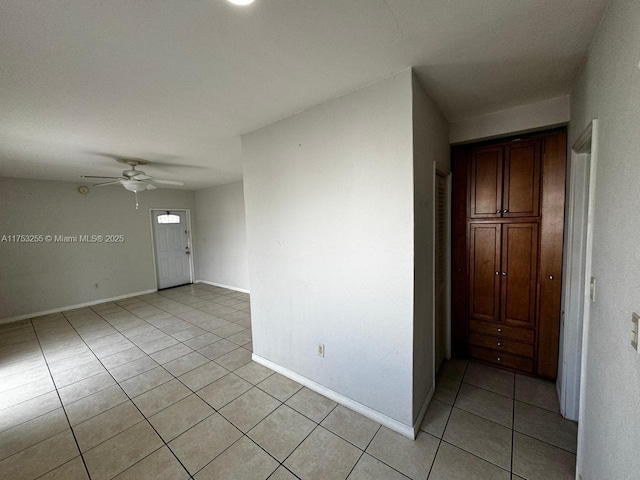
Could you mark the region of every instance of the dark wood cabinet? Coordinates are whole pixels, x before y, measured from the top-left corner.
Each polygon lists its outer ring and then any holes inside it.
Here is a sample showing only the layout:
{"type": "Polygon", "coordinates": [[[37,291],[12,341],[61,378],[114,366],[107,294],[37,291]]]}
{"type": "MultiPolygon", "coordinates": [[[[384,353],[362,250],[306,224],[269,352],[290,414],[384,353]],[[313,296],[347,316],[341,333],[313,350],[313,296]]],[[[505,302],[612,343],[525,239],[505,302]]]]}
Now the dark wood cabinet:
{"type": "Polygon", "coordinates": [[[502,269],[500,273],[501,281],[501,321],[506,323],[533,328],[535,327],[535,310],[537,269],[538,223],[507,223],[502,225],[502,269]]]}
{"type": "Polygon", "coordinates": [[[519,138],[455,147],[452,152],[453,173],[452,228],[452,352],[458,355],[467,355],[482,361],[554,380],[557,372],[562,265],[562,235],[566,154],[566,135],[563,130],[519,138]]]}
{"type": "Polygon", "coordinates": [[[475,223],[477,224],[469,224],[469,318],[491,321],[499,321],[500,303],[500,276],[498,271],[500,267],[500,224],[475,223]]]}
{"type": "Polygon", "coordinates": [[[498,218],[502,216],[502,190],[503,182],[502,178],[503,170],[503,148],[490,147],[474,149],[471,153],[472,154],[470,170],[470,218],[498,218]]]}
{"type": "Polygon", "coordinates": [[[534,140],[532,141],[518,142],[513,145],[505,146],[503,201],[502,208],[502,216],[506,218],[527,217],[538,217],[540,204],[540,159],[541,141],[534,140]]]}
{"type": "Polygon", "coordinates": [[[470,167],[469,218],[474,219],[503,218],[538,217],[540,209],[540,199],[541,141],[518,141],[515,145],[482,147],[470,150],[470,167]]]}

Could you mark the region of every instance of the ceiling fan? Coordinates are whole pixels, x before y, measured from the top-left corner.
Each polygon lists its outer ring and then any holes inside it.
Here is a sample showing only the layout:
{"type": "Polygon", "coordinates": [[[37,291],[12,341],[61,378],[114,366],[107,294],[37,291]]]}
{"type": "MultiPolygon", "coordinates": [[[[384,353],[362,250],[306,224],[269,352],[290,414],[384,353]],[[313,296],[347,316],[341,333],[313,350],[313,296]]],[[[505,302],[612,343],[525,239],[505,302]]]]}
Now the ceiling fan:
{"type": "Polygon", "coordinates": [[[96,184],[93,186],[104,186],[117,184],[121,184],[126,190],[137,193],[147,190],[151,190],[159,188],[153,184],[180,185],[185,185],[180,181],[157,179],[140,170],[135,170],[138,165],[145,165],[149,163],[147,160],[130,158],[116,158],[117,162],[129,165],[131,168],[122,172],[122,176],[118,177],[108,176],[82,176],[82,178],[110,179],[110,181],[96,184]]]}

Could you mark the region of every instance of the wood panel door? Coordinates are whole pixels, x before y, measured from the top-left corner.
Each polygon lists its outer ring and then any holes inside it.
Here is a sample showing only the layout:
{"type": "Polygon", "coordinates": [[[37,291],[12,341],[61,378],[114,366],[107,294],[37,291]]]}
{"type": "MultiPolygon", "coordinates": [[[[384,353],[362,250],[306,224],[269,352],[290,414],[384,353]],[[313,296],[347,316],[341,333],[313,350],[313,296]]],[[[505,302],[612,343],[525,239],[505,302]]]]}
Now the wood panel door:
{"type": "Polygon", "coordinates": [[[517,217],[538,217],[540,212],[540,198],[541,142],[536,139],[531,141],[514,143],[505,147],[504,156],[504,184],[502,208],[503,212],[502,216],[506,218],[517,217]]]}
{"type": "Polygon", "coordinates": [[[476,148],[472,152],[470,164],[470,195],[469,214],[470,218],[500,218],[502,214],[503,162],[503,147],[476,148]]]}
{"type": "Polygon", "coordinates": [[[501,321],[506,323],[535,328],[537,267],[538,259],[538,223],[512,223],[502,225],[501,300],[501,321]]]}
{"type": "Polygon", "coordinates": [[[474,319],[492,321],[499,321],[500,297],[500,234],[501,228],[500,224],[475,223],[469,225],[469,316],[474,319]]]}

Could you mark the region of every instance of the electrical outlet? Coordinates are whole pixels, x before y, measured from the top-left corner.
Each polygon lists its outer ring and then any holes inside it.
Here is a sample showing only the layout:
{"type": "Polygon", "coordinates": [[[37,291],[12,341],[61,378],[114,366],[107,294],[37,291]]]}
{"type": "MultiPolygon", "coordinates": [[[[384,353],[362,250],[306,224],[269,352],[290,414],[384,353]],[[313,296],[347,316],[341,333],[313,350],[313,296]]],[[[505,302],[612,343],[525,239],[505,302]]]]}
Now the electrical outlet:
{"type": "Polygon", "coordinates": [[[325,345],[320,343],[319,343],[317,347],[317,353],[320,357],[324,357],[325,355],[325,345]]]}
{"type": "Polygon", "coordinates": [[[637,353],[638,349],[638,339],[639,329],[640,317],[637,313],[633,312],[632,315],[632,333],[631,344],[636,351],[637,353]]]}

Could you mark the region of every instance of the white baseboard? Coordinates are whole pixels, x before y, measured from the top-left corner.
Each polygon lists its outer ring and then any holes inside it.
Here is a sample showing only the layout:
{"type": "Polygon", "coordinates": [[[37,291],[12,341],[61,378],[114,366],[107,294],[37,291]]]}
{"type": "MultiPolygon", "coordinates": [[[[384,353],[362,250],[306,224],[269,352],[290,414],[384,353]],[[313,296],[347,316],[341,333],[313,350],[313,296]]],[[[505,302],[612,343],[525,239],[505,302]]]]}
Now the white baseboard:
{"type": "Polygon", "coordinates": [[[202,283],[207,284],[213,286],[224,288],[244,293],[250,293],[249,289],[244,289],[239,287],[231,286],[219,283],[207,281],[205,280],[200,279],[195,282],[196,283],[202,283]]]}
{"type": "Polygon", "coordinates": [[[425,399],[413,427],[414,433],[414,437],[416,437],[418,433],[424,417],[430,403],[435,392],[435,385],[432,386],[425,399]]]}
{"type": "Polygon", "coordinates": [[[382,425],[404,436],[413,440],[415,439],[415,428],[404,424],[371,408],[357,402],[347,397],[296,373],[270,361],[253,353],[252,360],[310,389],[382,425]]]}
{"type": "Polygon", "coordinates": [[[148,290],[112,297],[95,300],[88,302],[72,305],[26,314],[8,318],[0,319],[0,324],[8,323],[36,317],[85,307],[107,302],[120,300],[136,296],[157,292],[157,289],[150,289],[148,290]]]}

